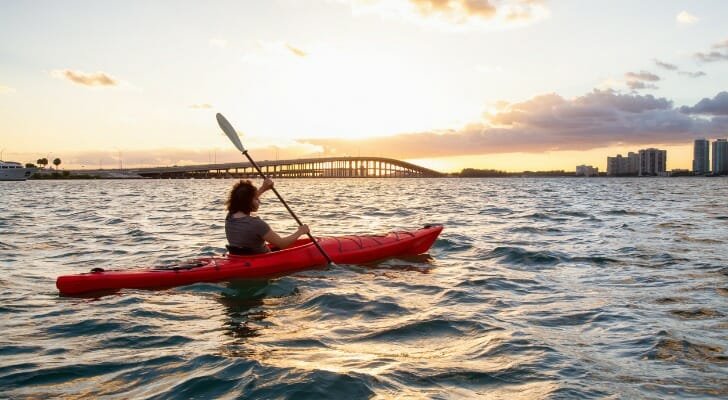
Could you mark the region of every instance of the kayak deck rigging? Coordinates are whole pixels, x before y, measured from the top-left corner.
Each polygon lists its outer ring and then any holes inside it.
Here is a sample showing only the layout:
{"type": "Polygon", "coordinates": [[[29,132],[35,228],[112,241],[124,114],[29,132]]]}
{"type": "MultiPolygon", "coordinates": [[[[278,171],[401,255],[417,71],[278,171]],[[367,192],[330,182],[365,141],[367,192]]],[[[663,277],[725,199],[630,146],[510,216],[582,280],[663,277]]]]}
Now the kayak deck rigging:
{"type": "MultiPolygon", "coordinates": [[[[331,237],[330,239],[336,240],[339,245],[339,250],[343,251],[342,241],[346,240],[350,240],[356,244],[360,250],[368,247],[373,247],[376,245],[382,245],[383,243],[376,238],[386,238],[388,235],[363,235],[359,236],[355,235],[346,235],[348,236],[336,237],[331,237]],[[375,245],[371,246],[366,246],[364,243],[364,239],[368,239],[375,242],[375,245]]],[[[409,237],[414,237],[415,235],[411,232],[404,231],[402,232],[391,232],[389,235],[394,235],[397,241],[401,241],[400,234],[405,234],[409,237]]]]}

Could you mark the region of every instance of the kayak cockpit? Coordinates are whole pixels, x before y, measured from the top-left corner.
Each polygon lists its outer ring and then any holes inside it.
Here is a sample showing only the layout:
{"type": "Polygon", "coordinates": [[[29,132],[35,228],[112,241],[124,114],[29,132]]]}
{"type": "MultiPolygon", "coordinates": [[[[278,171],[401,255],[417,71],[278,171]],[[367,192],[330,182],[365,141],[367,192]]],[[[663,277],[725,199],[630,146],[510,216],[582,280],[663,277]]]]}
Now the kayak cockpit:
{"type": "MultiPolygon", "coordinates": [[[[228,251],[227,256],[239,256],[248,257],[264,255],[269,254],[273,252],[278,252],[282,250],[272,244],[268,243],[266,244],[270,251],[265,253],[260,253],[252,252],[247,249],[228,245],[225,246],[228,251]]],[[[311,244],[311,240],[307,238],[302,238],[304,239],[299,239],[283,250],[285,250],[289,250],[305,246],[311,244]]]]}

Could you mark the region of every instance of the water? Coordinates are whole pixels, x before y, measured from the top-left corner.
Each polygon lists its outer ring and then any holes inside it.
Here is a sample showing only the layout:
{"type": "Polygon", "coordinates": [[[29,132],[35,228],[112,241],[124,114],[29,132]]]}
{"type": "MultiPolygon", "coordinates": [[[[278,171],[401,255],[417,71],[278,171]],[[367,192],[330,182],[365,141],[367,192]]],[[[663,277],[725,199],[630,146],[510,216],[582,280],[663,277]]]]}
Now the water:
{"type": "MultiPolygon", "coordinates": [[[[99,298],[60,297],[54,285],[57,275],[84,272],[98,266],[107,269],[166,263],[224,252],[224,199],[232,180],[0,182],[0,398],[336,398],[534,398],[725,398],[728,393],[728,183],[720,178],[626,179],[498,179],[278,180],[277,188],[316,235],[382,232],[440,222],[446,227],[427,257],[388,260],[365,266],[339,265],[268,280],[193,285],[160,291],[127,290],[99,298]]],[[[261,213],[279,232],[293,232],[294,224],[272,195],[265,197],[261,213]]]]}

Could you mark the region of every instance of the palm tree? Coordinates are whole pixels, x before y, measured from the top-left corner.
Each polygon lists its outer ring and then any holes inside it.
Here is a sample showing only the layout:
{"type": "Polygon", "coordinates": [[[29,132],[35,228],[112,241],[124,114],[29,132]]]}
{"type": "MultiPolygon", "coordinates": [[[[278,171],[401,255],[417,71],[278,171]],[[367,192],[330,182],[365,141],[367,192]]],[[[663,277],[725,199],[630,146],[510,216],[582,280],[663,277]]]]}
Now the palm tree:
{"type": "Polygon", "coordinates": [[[37,160],[37,164],[43,166],[44,166],[48,165],[48,161],[47,158],[41,158],[37,160]]]}
{"type": "Polygon", "coordinates": [[[56,170],[58,170],[58,166],[61,164],[61,160],[60,158],[56,158],[53,160],[53,164],[56,166],[56,170]]]}

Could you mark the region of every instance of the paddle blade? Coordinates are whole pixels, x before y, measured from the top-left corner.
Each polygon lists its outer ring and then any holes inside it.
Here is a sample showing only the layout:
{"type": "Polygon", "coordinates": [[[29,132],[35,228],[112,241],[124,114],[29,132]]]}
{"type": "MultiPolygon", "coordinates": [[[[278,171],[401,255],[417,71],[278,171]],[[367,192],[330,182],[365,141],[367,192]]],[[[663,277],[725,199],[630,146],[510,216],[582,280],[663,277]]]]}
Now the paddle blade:
{"type": "Polygon", "coordinates": [[[216,117],[219,125],[224,132],[237,149],[242,152],[246,152],[236,131],[226,118],[221,114],[217,112],[216,117]]]}

